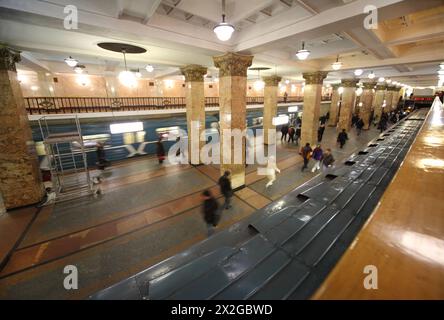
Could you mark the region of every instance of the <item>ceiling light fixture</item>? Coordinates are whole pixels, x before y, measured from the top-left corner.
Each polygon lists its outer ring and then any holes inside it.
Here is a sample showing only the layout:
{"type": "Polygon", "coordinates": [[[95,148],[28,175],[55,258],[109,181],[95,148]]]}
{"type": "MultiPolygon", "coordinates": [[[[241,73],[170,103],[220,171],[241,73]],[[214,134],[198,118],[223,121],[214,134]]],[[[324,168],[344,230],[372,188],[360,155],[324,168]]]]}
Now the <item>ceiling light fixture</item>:
{"type": "Polygon", "coordinates": [[[333,70],[337,70],[341,69],[342,66],[342,62],[339,62],[339,55],[338,55],[336,60],[337,61],[331,64],[333,65],[331,65],[333,69],[333,70]]]}
{"type": "Polygon", "coordinates": [[[147,65],[145,69],[146,69],[146,71],[150,73],[154,71],[154,67],[151,65],[147,65]]]}
{"type": "Polygon", "coordinates": [[[78,64],[78,60],[74,59],[70,56],[69,57],[69,58],[64,59],[65,63],[70,67],[74,67],[78,64]]]}
{"type": "Polygon", "coordinates": [[[133,72],[129,71],[128,71],[127,67],[126,56],[126,51],[124,50],[122,50],[122,55],[123,53],[124,59],[125,71],[120,72],[118,77],[120,82],[125,86],[133,88],[132,87],[138,86],[137,85],[137,80],[133,72]]]}
{"type": "Polygon", "coordinates": [[[392,80],[390,79],[388,79],[385,81],[389,84],[393,83],[392,82],[392,80]]]}
{"type": "Polygon", "coordinates": [[[296,55],[299,60],[306,60],[310,54],[310,51],[305,49],[305,43],[303,40],[302,45],[302,49],[297,52],[296,55]]]}
{"type": "Polygon", "coordinates": [[[357,69],[354,71],[354,75],[357,76],[361,76],[363,74],[363,70],[361,69],[357,69]]]}
{"type": "Polygon", "coordinates": [[[74,69],[74,71],[78,74],[84,73],[83,72],[85,68],[85,66],[83,65],[77,65],[74,69]]]}
{"type": "Polygon", "coordinates": [[[222,22],[217,25],[213,30],[220,41],[228,41],[231,37],[233,33],[235,30],[234,26],[225,22],[225,9],[226,5],[225,4],[226,0],[222,0],[222,22]]]}
{"type": "Polygon", "coordinates": [[[380,77],[378,80],[378,82],[384,82],[385,80],[385,78],[384,77],[380,77]]]}
{"type": "Polygon", "coordinates": [[[375,74],[372,70],[371,72],[368,76],[369,79],[374,79],[375,78],[375,74]]]}

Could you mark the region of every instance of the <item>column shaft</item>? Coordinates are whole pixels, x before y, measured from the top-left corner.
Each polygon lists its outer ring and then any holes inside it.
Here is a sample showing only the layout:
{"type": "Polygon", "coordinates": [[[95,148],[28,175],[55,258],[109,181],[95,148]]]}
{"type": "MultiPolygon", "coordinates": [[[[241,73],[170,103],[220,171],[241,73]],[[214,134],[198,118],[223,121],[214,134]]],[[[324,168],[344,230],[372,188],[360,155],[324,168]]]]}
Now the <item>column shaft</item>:
{"type": "Polygon", "coordinates": [[[392,110],[393,96],[393,87],[389,86],[387,89],[386,93],[385,98],[386,107],[385,108],[386,112],[390,112],[392,110]]]}
{"type": "Polygon", "coordinates": [[[277,116],[278,91],[278,85],[282,78],[277,76],[272,76],[268,77],[264,77],[263,79],[265,83],[264,94],[264,109],[263,118],[264,140],[264,144],[275,144],[275,138],[272,142],[268,140],[268,132],[271,130],[275,132],[276,128],[272,122],[273,118],[277,116]]]}
{"type": "Polygon", "coordinates": [[[379,121],[383,112],[384,106],[385,95],[386,91],[386,86],[382,84],[378,84],[376,88],[375,98],[374,105],[374,117],[376,121],[379,121]]]}
{"type": "Polygon", "coordinates": [[[359,115],[362,120],[363,120],[364,124],[363,130],[368,130],[371,124],[370,119],[374,97],[374,93],[373,91],[376,84],[375,82],[367,82],[369,83],[364,83],[364,88],[361,97],[362,106],[360,108],[359,115]]]}
{"type": "Polygon", "coordinates": [[[0,158],[0,192],[3,196],[4,206],[8,209],[34,204],[40,201],[43,195],[43,190],[34,142],[32,136],[21,90],[17,77],[15,63],[20,62],[20,54],[5,47],[0,47],[0,158]]]}
{"type": "Polygon", "coordinates": [[[191,164],[196,165],[201,164],[200,153],[201,148],[205,145],[205,141],[200,141],[200,137],[205,130],[205,107],[204,84],[204,76],[207,72],[207,68],[197,65],[189,65],[180,69],[185,78],[186,84],[186,109],[187,119],[189,160],[191,164]]]}
{"type": "Polygon", "coordinates": [[[338,83],[337,85],[333,85],[331,102],[330,111],[330,116],[329,120],[328,125],[332,127],[336,127],[338,122],[339,116],[339,105],[340,95],[338,91],[338,90],[340,86],[338,83]]]}
{"type": "Polygon", "coordinates": [[[240,132],[245,132],[246,126],[246,103],[247,81],[247,68],[252,65],[253,56],[240,55],[235,53],[228,53],[221,56],[213,57],[214,63],[219,70],[219,84],[220,126],[220,131],[221,135],[220,148],[221,163],[220,167],[221,175],[226,171],[231,172],[231,180],[233,188],[239,188],[245,186],[245,159],[246,145],[245,136],[244,134],[240,142],[234,138],[224,141],[224,135],[230,132],[234,134],[233,130],[240,132]],[[227,157],[230,152],[231,156],[227,157]]]}
{"type": "Polygon", "coordinates": [[[345,79],[341,81],[343,89],[341,105],[339,118],[338,131],[342,131],[344,128],[348,132],[351,127],[352,118],[355,107],[356,89],[356,85],[358,81],[357,79],[345,79]]]}
{"type": "Polygon", "coordinates": [[[302,146],[309,142],[312,146],[318,143],[317,142],[319,124],[320,110],[322,91],[322,87],[323,81],[327,75],[327,72],[315,72],[311,73],[302,73],[305,80],[304,98],[302,122],[301,135],[301,140],[302,146]]]}

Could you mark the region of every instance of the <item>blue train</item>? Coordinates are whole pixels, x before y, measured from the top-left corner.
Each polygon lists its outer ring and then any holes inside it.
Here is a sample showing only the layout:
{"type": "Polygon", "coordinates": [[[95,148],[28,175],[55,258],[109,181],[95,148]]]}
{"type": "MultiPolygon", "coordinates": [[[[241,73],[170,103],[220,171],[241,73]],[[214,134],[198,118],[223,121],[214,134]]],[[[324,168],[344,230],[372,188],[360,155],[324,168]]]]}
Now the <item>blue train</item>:
{"type": "MultiPolygon", "coordinates": [[[[156,151],[156,142],[159,136],[159,128],[163,128],[167,130],[170,128],[179,128],[187,132],[187,124],[185,114],[178,116],[171,116],[167,118],[160,118],[137,120],[143,123],[143,131],[131,133],[126,133],[112,134],[110,130],[110,124],[117,123],[130,122],[128,120],[110,121],[102,121],[81,123],[81,128],[87,152],[87,160],[88,166],[95,166],[97,161],[96,152],[96,142],[101,141],[105,143],[106,156],[109,161],[119,161],[135,157],[149,155],[154,155],[156,151]]],[[[42,135],[39,126],[36,124],[32,126],[33,138],[37,146],[37,152],[41,161],[45,158],[45,153],[42,135]]],[[[262,117],[263,113],[261,109],[260,111],[249,111],[247,114],[247,126],[255,131],[257,129],[262,127],[262,117]]],[[[59,124],[50,126],[51,133],[59,133],[72,131],[76,131],[75,124],[59,124]]],[[[219,114],[206,114],[206,128],[211,128],[219,122],[219,114]]],[[[175,142],[173,141],[164,141],[164,145],[166,152],[175,142]]],[[[287,114],[287,109],[282,109],[277,114],[287,114]]],[[[61,153],[65,151],[62,146],[61,153]]]]}

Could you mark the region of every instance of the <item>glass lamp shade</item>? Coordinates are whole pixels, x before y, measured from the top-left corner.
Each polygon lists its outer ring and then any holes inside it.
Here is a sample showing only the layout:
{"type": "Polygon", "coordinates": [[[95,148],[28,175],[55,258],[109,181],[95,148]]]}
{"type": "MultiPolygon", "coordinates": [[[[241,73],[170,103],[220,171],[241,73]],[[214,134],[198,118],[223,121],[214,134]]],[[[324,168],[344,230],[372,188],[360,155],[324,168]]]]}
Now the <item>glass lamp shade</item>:
{"type": "Polygon", "coordinates": [[[332,65],[333,70],[337,70],[341,69],[342,65],[342,62],[334,62],[332,65]]]}
{"type": "Polygon", "coordinates": [[[363,74],[363,70],[361,69],[356,69],[354,72],[355,76],[361,76],[363,74]]]}
{"type": "Polygon", "coordinates": [[[118,75],[119,80],[122,84],[123,85],[127,87],[136,87],[137,85],[137,80],[134,74],[135,73],[133,73],[129,71],[123,71],[118,75]]]}
{"type": "Polygon", "coordinates": [[[154,67],[151,65],[147,65],[146,67],[146,71],[151,73],[152,72],[154,71],[154,67]]]}
{"type": "Polygon", "coordinates": [[[384,82],[385,80],[385,78],[384,77],[380,77],[378,80],[378,82],[384,82]]]}
{"type": "Polygon", "coordinates": [[[310,51],[309,50],[301,49],[303,50],[299,50],[296,54],[297,58],[300,60],[306,60],[310,54],[310,51]]]}
{"type": "Polygon", "coordinates": [[[214,29],[214,31],[219,40],[224,41],[228,41],[231,37],[233,33],[235,30],[233,26],[227,23],[223,22],[219,23],[214,29]]]}
{"type": "Polygon", "coordinates": [[[372,71],[368,76],[369,79],[374,79],[375,77],[375,75],[372,71]]]}
{"type": "Polygon", "coordinates": [[[74,67],[78,64],[78,60],[72,58],[72,57],[68,57],[70,58],[67,58],[64,60],[66,64],[70,67],[74,67]]]}

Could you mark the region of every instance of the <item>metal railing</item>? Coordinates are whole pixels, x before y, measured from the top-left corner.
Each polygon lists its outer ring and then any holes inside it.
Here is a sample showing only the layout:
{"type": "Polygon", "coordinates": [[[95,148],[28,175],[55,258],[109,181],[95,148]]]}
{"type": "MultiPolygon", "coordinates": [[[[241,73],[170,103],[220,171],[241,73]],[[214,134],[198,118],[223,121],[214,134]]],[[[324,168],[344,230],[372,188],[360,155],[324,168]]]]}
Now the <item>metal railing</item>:
{"type": "MultiPolygon", "coordinates": [[[[184,109],[186,106],[186,97],[121,97],[117,98],[75,97],[26,97],[24,99],[26,111],[30,114],[64,114],[101,112],[124,111],[166,110],[169,109],[184,109]]],[[[286,98],[282,97],[278,97],[278,103],[288,103],[303,102],[303,96],[289,96],[286,98]]],[[[205,100],[206,107],[219,107],[219,97],[206,97],[205,100]]],[[[247,105],[264,104],[264,97],[247,97],[247,105]]],[[[323,101],[328,100],[330,97],[323,97],[323,101]]]]}

